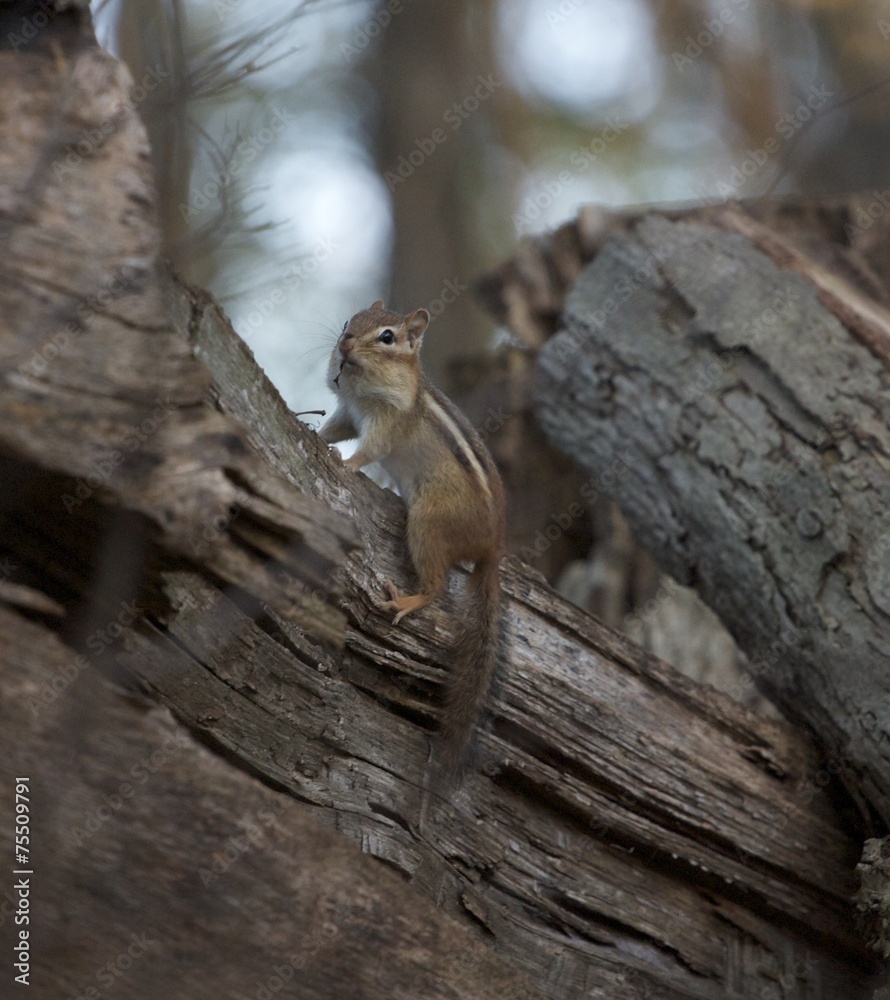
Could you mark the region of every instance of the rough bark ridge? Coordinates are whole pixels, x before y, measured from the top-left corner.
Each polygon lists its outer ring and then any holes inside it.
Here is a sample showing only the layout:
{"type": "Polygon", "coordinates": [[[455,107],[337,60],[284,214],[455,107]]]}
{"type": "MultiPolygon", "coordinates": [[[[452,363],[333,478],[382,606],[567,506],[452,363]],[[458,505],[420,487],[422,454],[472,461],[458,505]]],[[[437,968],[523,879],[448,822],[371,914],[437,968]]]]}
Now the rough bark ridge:
{"type": "MultiPolygon", "coordinates": [[[[128,76],[84,37],[49,27],[30,53],[0,54],[7,99],[0,110],[0,201],[5,248],[0,296],[0,475],[8,485],[0,515],[3,774],[30,776],[35,797],[34,993],[43,998],[100,987],[107,966],[130,998],[279,996],[720,998],[776,990],[822,998],[865,998],[874,970],[855,929],[850,905],[859,840],[829,792],[825,764],[806,739],[685,681],[560,600],[522,566],[504,566],[510,663],[491,702],[492,729],[480,739],[478,769],[451,802],[435,802],[426,828],[417,830],[429,733],[454,621],[446,603],[395,629],[373,608],[383,577],[408,580],[401,502],[344,469],[288,411],[213,302],[167,279],[158,263],[154,200],[143,133],[127,95],[128,76]],[[176,721],[107,683],[100,672],[169,706],[176,721]],[[106,138],[81,155],[76,144],[97,130],[106,138]],[[319,823],[352,839],[327,845],[319,823]],[[147,935],[137,961],[129,935],[147,935]]],[[[11,857],[11,824],[2,823],[0,845],[11,857]]],[[[3,779],[0,800],[8,807],[11,783],[3,779]]]]}
{"type": "MultiPolygon", "coordinates": [[[[4,739],[19,742],[15,774],[31,778],[33,852],[36,889],[32,891],[31,994],[41,1000],[122,995],[131,1000],[294,997],[325,1000],[336,997],[513,997],[533,1000],[541,996],[473,933],[406,888],[402,879],[330,832],[291,797],[275,792],[206,749],[173,720],[168,710],[122,695],[90,670],[76,680],[77,688],[35,717],[28,707],[36,685],[50,685],[71,670],[72,652],[50,632],[0,606],[4,697],[0,709],[4,739]],[[60,741],[75,752],[60,753],[60,741]]],[[[3,815],[8,817],[10,770],[4,766],[3,815]]]]}
{"type": "Polygon", "coordinates": [[[592,472],[620,463],[611,489],[641,539],[680,582],[691,582],[726,621],[751,659],[754,675],[790,715],[808,721],[837,756],[848,785],[886,821],[890,820],[890,453],[890,377],[883,357],[890,347],[890,325],[882,309],[743,215],[726,212],[723,230],[651,216],[610,242],[578,279],[565,305],[564,328],[539,354],[538,416],[553,440],[592,472]],[[762,236],[767,254],[752,246],[762,236]]]}

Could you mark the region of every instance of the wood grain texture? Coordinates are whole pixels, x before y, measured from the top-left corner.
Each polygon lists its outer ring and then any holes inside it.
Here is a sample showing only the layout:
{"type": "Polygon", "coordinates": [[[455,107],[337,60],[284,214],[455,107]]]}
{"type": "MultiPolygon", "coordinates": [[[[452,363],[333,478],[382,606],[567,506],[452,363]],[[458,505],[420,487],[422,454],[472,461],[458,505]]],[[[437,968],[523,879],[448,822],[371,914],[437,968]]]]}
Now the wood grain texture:
{"type": "MultiPolygon", "coordinates": [[[[539,356],[538,414],[547,433],[588,471],[601,474],[620,460],[611,490],[643,542],[678,581],[691,583],[722,617],[752,661],[752,673],[789,714],[810,724],[835,754],[850,789],[888,821],[890,817],[890,574],[890,374],[870,341],[877,324],[852,332],[825,304],[842,298],[861,317],[859,293],[846,295],[839,278],[826,290],[821,267],[810,274],[800,253],[784,269],[752,246],[749,238],[709,226],[672,221],[653,215],[607,244],[570,293],[564,316],[565,330],[549,342],[539,356]]],[[[872,303],[872,315],[883,317],[881,306],[872,303]]]]}
{"type": "MultiPolygon", "coordinates": [[[[93,670],[84,672],[63,698],[35,713],[30,708],[35,688],[63,675],[72,663],[71,651],[49,631],[0,607],[0,669],[4,681],[0,717],[5,746],[0,805],[6,817],[12,812],[12,774],[29,777],[34,871],[30,900],[32,973],[29,994],[38,998],[126,996],[130,1000],[156,1000],[161,997],[219,1000],[277,997],[323,998],[388,996],[408,1000],[418,997],[534,1000],[543,996],[467,928],[406,888],[402,879],[330,832],[287,794],[270,789],[198,743],[160,706],[120,694],[93,670]],[[77,752],[60,754],[60,740],[77,752]]],[[[13,852],[11,829],[4,823],[0,841],[9,858],[13,852]]],[[[10,946],[11,921],[4,921],[3,943],[10,946]]]]}

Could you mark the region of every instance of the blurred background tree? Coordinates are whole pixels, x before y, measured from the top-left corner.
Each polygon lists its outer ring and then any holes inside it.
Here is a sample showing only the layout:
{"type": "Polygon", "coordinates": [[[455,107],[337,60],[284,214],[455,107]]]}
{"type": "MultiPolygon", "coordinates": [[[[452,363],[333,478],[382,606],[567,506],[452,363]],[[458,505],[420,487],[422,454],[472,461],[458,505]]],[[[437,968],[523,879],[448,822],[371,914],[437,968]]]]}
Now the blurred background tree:
{"type": "Polygon", "coordinates": [[[95,10],[100,41],[129,62],[138,88],[148,74],[142,108],[150,124],[169,254],[180,274],[216,295],[291,405],[298,410],[331,403],[323,386],[324,357],[346,317],[379,295],[404,310],[423,303],[439,314],[425,350],[431,370],[444,381],[447,362],[477,350],[494,331],[468,291],[478,275],[510,253],[518,237],[556,226],[588,201],[613,206],[757,196],[778,181],[776,192],[827,195],[888,184],[887,89],[874,86],[890,75],[890,0],[292,0],[254,4],[238,0],[97,0],[95,10]]]}

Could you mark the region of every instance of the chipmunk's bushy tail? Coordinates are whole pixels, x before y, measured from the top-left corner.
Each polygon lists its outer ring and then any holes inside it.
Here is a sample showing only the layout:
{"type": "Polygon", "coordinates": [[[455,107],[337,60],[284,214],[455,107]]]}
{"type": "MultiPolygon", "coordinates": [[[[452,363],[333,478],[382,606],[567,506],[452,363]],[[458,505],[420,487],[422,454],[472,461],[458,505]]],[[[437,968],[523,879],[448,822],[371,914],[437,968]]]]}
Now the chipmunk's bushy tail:
{"type": "Polygon", "coordinates": [[[477,563],[469,579],[464,598],[466,602],[464,616],[466,623],[455,645],[437,743],[434,750],[433,760],[436,770],[436,784],[443,788],[453,785],[461,776],[469,761],[475,729],[495,674],[501,647],[501,596],[498,558],[477,563]]]}

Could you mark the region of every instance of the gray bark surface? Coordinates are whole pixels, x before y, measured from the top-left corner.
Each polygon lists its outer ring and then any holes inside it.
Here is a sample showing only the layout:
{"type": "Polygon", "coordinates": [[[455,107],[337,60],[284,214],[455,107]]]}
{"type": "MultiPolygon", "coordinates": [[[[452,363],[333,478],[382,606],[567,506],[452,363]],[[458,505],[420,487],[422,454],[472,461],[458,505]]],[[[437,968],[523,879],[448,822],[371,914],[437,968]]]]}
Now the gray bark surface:
{"type": "Polygon", "coordinates": [[[611,475],[611,490],[638,536],[675,579],[692,584],[729,627],[748,655],[755,678],[790,716],[808,723],[830,749],[849,789],[886,821],[890,818],[890,379],[886,364],[890,325],[881,307],[744,216],[727,213],[724,228],[647,216],[607,244],[576,282],[566,304],[563,330],[539,352],[538,414],[548,436],[592,474],[611,475]]]}

